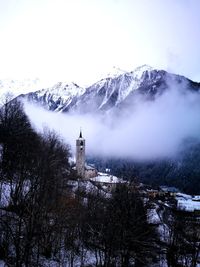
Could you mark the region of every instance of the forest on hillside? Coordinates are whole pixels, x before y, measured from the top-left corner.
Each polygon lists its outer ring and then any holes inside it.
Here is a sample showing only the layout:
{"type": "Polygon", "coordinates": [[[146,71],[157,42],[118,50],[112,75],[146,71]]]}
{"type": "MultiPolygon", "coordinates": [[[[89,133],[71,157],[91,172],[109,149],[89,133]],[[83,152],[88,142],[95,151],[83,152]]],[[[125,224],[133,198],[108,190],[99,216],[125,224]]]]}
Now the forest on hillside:
{"type": "Polygon", "coordinates": [[[100,266],[104,267],[125,266],[133,266],[137,267],[150,266],[154,263],[160,264],[164,258],[168,267],[183,266],[193,267],[197,266],[198,255],[199,251],[196,233],[196,224],[191,223],[191,218],[186,220],[175,214],[164,216],[170,232],[165,241],[165,235],[159,233],[158,229],[148,221],[148,211],[151,207],[151,202],[144,200],[134,185],[130,186],[124,185],[117,187],[108,197],[103,195],[98,191],[85,192],[80,187],[73,196],[67,186],[70,179],[77,179],[69,164],[70,148],[55,133],[46,129],[41,133],[37,133],[32,127],[28,118],[24,112],[22,104],[16,101],[4,103],[0,110],[0,240],[0,258],[8,267],[51,266],[73,267],[78,266],[100,266]]]}
{"type": "Polygon", "coordinates": [[[162,185],[173,186],[178,188],[182,192],[193,195],[200,195],[200,164],[199,166],[200,158],[200,143],[195,140],[187,139],[182,145],[180,149],[180,153],[172,159],[171,158],[143,161],[136,161],[132,159],[128,158],[114,158],[88,157],[88,161],[94,163],[97,168],[102,171],[109,169],[115,175],[129,181],[138,181],[154,187],[156,188],[162,185]]]}

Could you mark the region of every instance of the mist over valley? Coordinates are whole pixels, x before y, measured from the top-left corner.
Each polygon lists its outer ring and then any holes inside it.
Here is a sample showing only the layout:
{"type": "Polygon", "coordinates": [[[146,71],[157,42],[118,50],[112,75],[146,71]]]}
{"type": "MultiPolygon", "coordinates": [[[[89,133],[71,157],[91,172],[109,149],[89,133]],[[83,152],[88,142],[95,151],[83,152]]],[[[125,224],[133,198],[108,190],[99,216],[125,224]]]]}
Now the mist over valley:
{"type": "MultiPolygon", "coordinates": [[[[84,89],[75,84],[58,83],[54,87],[20,96],[19,99],[23,99],[25,110],[35,128],[40,131],[46,126],[60,134],[64,141],[70,144],[73,156],[75,152],[75,141],[81,127],[86,141],[86,154],[90,161],[96,163],[102,170],[109,166],[108,161],[113,162],[112,172],[132,180],[136,176],[147,183],[164,184],[171,184],[176,185],[187,191],[192,192],[193,177],[197,184],[199,169],[196,164],[199,158],[200,116],[200,85],[184,77],[151,68],[147,66],[143,66],[130,73],[124,72],[117,75],[109,76],[84,89]],[[123,167],[127,168],[132,170],[127,174],[122,171],[123,167]]],[[[197,185],[195,193],[200,189],[197,185]]]]}

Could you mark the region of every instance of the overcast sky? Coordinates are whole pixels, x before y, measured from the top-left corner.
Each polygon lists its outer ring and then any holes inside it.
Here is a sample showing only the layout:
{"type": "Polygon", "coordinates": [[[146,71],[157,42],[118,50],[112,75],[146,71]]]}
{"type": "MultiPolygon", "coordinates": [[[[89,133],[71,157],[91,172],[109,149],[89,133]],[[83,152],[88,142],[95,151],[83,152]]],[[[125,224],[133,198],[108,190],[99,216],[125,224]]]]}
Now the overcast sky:
{"type": "Polygon", "coordinates": [[[196,0],[70,0],[0,0],[0,79],[11,78],[16,79],[33,78],[37,77],[44,81],[50,82],[55,81],[74,81],[81,85],[88,84],[100,78],[114,66],[118,67],[124,70],[132,70],[139,65],[148,64],[157,68],[163,68],[175,73],[179,73],[196,80],[200,81],[200,1],[196,0]]]}

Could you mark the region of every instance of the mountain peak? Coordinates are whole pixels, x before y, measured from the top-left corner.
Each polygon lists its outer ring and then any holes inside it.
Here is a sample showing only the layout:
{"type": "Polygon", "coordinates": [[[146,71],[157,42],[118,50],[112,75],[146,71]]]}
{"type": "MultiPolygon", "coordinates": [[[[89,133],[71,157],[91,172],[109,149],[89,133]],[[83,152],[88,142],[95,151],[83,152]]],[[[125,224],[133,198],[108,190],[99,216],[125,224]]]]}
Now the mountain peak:
{"type": "Polygon", "coordinates": [[[112,78],[118,77],[119,76],[127,72],[127,71],[121,69],[115,66],[113,66],[113,67],[109,73],[108,72],[107,77],[112,78]]]}
{"type": "Polygon", "coordinates": [[[148,65],[144,64],[145,65],[142,65],[136,68],[132,71],[130,72],[126,70],[122,70],[121,68],[114,66],[113,67],[110,71],[111,72],[107,73],[106,78],[116,78],[127,73],[135,74],[134,75],[134,77],[138,79],[140,79],[145,71],[148,71],[149,72],[155,69],[155,68],[152,67],[148,65]]]}
{"type": "MultiPolygon", "coordinates": [[[[173,74],[168,73],[162,70],[158,70],[148,65],[143,65],[138,67],[134,70],[129,72],[116,67],[113,68],[111,73],[106,77],[86,88],[82,88],[73,82],[60,82],[51,87],[31,93],[25,96],[29,101],[40,104],[49,110],[63,112],[72,111],[84,112],[82,113],[102,111],[106,112],[112,109],[118,109],[127,105],[133,102],[137,94],[145,98],[154,99],[156,95],[161,95],[168,87],[167,81],[176,79],[179,84],[183,81],[187,80],[186,78],[173,74]]],[[[191,88],[200,91],[200,85],[198,84],[191,83],[191,88]]]]}
{"type": "Polygon", "coordinates": [[[135,69],[133,72],[134,73],[136,78],[140,79],[145,71],[149,71],[147,72],[154,70],[154,68],[150,66],[145,64],[146,65],[142,65],[136,68],[135,69]]]}
{"type": "Polygon", "coordinates": [[[146,64],[142,64],[144,65],[138,66],[139,67],[135,68],[135,71],[140,71],[138,70],[143,71],[152,71],[154,68],[151,66],[146,64]]]}

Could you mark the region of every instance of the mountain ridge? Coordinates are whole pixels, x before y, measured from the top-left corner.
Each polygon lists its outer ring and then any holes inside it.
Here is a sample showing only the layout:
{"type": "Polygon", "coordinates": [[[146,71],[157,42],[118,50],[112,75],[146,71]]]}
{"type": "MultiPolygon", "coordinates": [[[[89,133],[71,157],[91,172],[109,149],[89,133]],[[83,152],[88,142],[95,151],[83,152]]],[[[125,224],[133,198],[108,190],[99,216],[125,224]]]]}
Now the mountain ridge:
{"type": "Polygon", "coordinates": [[[168,72],[164,70],[158,70],[147,65],[143,65],[138,67],[133,71],[128,72],[120,70],[119,73],[109,75],[86,88],[81,87],[75,83],[68,83],[60,82],[51,87],[42,89],[37,91],[26,94],[22,94],[16,98],[21,99],[25,99],[29,102],[40,105],[46,109],[57,112],[77,112],[81,113],[100,112],[107,112],[113,109],[124,107],[133,102],[136,95],[140,95],[148,100],[153,99],[163,93],[167,88],[179,85],[184,88],[196,91],[200,91],[200,83],[194,82],[186,77],[168,72]]]}

